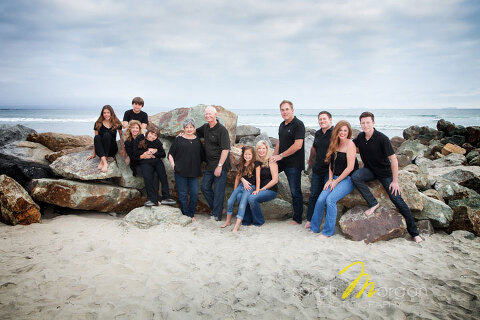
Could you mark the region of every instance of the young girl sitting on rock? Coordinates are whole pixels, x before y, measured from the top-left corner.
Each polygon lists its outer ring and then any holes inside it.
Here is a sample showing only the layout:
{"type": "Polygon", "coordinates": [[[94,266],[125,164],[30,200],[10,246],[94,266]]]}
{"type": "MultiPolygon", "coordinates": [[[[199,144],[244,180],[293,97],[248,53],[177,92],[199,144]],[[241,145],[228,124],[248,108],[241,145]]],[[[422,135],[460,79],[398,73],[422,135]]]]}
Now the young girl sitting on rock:
{"type": "Polygon", "coordinates": [[[234,186],[234,190],[227,202],[227,221],[220,227],[224,228],[231,225],[231,221],[233,212],[233,207],[236,201],[238,202],[237,221],[232,231],[237,232],[239,227],[242,222],[248,202],[248,197],[255,189],[256,178],[255,171],[255,152],[253,147],[242,147],[242,153],[239,165],[238,166],[234,186]]]}
{"type": "Polygon", "coordinates": [[[168,182],[164,165],[161,158],[165,158],[166,154],[162,143],[158,138],[158,130],[154,127],[150,127],[146,132],[145,137],[139,136],[134,141],[133,153],[140,159],[140,165],[145,184],[147,195],[147,200],[144,205],[147,206],[157,206],[159,202],[158,197],[158,192],[154,185],[158,185],[160,178],[162,193],[162,199],[161,204],[165,204],[172,205],[176,203],[169,195],[169,191],[168,182]],[[158,175],[153,175],[155,171],[158,175]]]}

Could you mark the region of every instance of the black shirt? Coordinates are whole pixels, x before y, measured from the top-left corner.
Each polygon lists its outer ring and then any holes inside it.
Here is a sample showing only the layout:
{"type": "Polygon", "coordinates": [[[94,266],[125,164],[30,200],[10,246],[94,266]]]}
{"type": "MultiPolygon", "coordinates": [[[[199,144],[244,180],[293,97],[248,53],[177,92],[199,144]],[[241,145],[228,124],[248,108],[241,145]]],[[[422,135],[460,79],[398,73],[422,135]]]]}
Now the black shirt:
{"type": "MultiPolygon", "coordinates": [[[[223,150],[230,150],[230,141],[228,131],[218,120],[215,126],[211,128],[207,122],[202,126],[196,129],[197,135],[204,138],[204,142],[205,154],[207,164],[205,170],[210,171],[214,171],[218,164],[223,150]]],[[[230,160],[228,155],[223,166],[223,167],[227,172],[230,168],[230,160]]]]}
{"type": "Polygon", "coordinates": [[[334,127],[330,127],[324,134],[322,129],[316,131],[313,146],[316,152],[315,159],[315,164],[312,170],[318,174],[324,174],[328,173],[328,163],[325,162],[325,157],[329,147],[330,143],[331,135],[334,127]]]}
{"type": "Polygon", "coordinates": [[[127,110],[124,114],[123,121],[127,121],[128,122],[131,120],[137,120],[141,122],[143,125],[143,123],[148,125],[148,117],[147,113],[144,112],[140,110],[140,111],[138,114],[133,111],[133,109],[129,109],[131,110],[127,110]]]}
{"type": "Polygon", "coordinates": [[[130,140],[125,140],[124,143],[125,148],[126,152],[130,159],[130,167],[132,171],[134,176],[136,176],[136,169],[135,169],[139,164],[139,159],[137,155],[133,153],[134,143],[134,139],[130,140]]]}
{"type": "MultiPolygon", "coordinates": [[[[293,145],[296,140],[300,139],[305,140],[305,127],[303,123],[295,117],[290,123],[286,125],[285,121],[280,124],[279,129],[279,154],[285,151],[293,145]]],[[[279,162],[279,166],[290,168],[301,168],[303,171],[305,168],[305,158],[304,143],[302,143],[301,149],[289,156],[281,159],[279,162]]]]}
{"type": "Polygon", "coordinates": [[[98,131],[98,134],[103,137],[104,134],[108,134],[112,136],[113,141],[116,141],[117,129],[112,128],[114,127],[109,128],[105,127],[102,122],[100,129],[96,129],[95,127],[96,123],[94,126],[94,131],[98,131]]]}
{"type": "MultiPolygon", "coordinates": [[[[261,166],[260,167],[260,187],[258,188],[262,188],[268,184],[272,179],[272,177],[270,167],[262,167],[262,163],[260,161],[256,161],[255,163],[255,167],[261,166]]],[[[277,189],[277,184],[276,184],[268,189],[269,190],[276,192],[277,192],[278,188],[277,189]]]]}
{"type": "Polygon", "coordinates": [[[255,170],[257,166],[257,162],[254,163],[254,168],[253,168],[251,177],[248,177],[248,174],[245,174],[241,177],[243,178],[251,184],[254,185],[256,185],[256,170],[255,170]]]}
{"type": "MultiPolygon", "coordinates": [[[[332,171],[334,176],[340,176],[347,167],[348,164],[347,159],[347,154],[344,152],[337,152],[336,158],[334,153],[333,155],[332,153],[330,164],[332,171]]],[[[354,169],[350,172],[349,176],[350,175],[356,170],[360,167],[359,166],[357,159],[355,157],[355,160],[354,169]]]]}
{"type": "Polygon", "coordinates": [[[201,163],[204,158],[204,150],[199,138],[197,137],[194,139],[187,139],[183,137],[177,136],[174,141],[170,148],[169,153],[173,157],[175,164],[174,169],[177,174],[183,177],[200,177],[202,172],[201,171],[201,163]]]}
{"type": "Polygon", "coordinates": [[[156,159],[165,158],[166,154],[162,143],[158,138],[153,141],[150,141],[145,138],[143,134],[140,134],[134,141],[133,153],[136,158],[140,159],[140,156],[150,148],[154,148],[158,150],[157,151],[154,155],[156,159]],[[142,140],[146,142],[146,147],[144,148],[140,147],[139,144],[142,140]]]}
{"type": "Polygon", "coordinates": [[[386,135],[374,129],[374,133],[367,142],[364,132],[361,132],[353,141],[359,150],[364,166],[372,171],[376,177],[383,178],[392,177],[391,164],[388,157],[394,154],[394,152],[390,141],[386,135]]]}

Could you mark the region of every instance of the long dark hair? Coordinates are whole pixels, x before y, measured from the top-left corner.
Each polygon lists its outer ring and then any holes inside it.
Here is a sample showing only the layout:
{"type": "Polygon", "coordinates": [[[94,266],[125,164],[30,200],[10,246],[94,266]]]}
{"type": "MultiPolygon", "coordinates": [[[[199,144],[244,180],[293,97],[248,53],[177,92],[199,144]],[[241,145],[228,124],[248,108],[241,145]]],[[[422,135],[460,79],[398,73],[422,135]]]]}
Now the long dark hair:
{"type": "Polygon", "coordinates": [[[150,126],[144,136],[145,138],[138,143],[138,148],[141,149],[145,149],[147,148],[146,141],[147,138],[149,133],[155,133],[157,136],[157,140],[159,136],[159,132],[157,128],[153,126],[151,126],[151,128],[150,126]]]}
{"type": "Polygon", "coordinates": [[[254,161],[255,163],[255,151],[253,147],[249,146],[246,146],[242,148],[242,152],[240,161],[238,167],[237,176],[241,177],[246,175],[248,178],[252,177],[254,168],[255,166],[254,161]],[[248,165],[246,165],[246,161],[244,157],[245,151],[246,151],[248,150],[250,151],[252,155],[252,159],[248,165]]]}
{"type": "Polygon", "coordinates": [[[339,132],[342,127],[345,126],[348,128],[348,132],[347,139],[351,139],[352,135],[352,130],[351,126],[348,121],[342,120],[335,125],[335,126],[332,133],[330,143],[325,159],[325,163],[329,163],[331,160],[331,156],[333,153],[337,154],[337,149],[340,143],[339,132]]]}
{"type": "Polygon", "coordinates": [[[95,124],[95,130],[97,130],[98,131],[101,127],[104,120],[105,120],[103,116],[103,111],[106,109],[110,111],[111,115],[110,122],[112,126],[111,127],[112,130],[117,130],[122,127],[122,125],[120,121],[117,117],[113,109],[110,105],[104,105],[102,109],[100,115],[95,124]]]}

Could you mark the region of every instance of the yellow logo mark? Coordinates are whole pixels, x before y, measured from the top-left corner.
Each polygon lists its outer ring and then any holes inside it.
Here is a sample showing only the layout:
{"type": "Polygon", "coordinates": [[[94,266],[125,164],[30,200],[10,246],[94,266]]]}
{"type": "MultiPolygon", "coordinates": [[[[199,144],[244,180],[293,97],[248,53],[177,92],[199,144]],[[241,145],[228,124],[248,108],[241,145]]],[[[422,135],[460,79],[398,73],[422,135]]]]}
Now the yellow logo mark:
{"type": "Polygon", "coordinates": [[[362,268],[360,273],[358,277],[352,282],[350,284],[345,290],[342,296],[342,299],[346,299],[351,293],[357,285],[361,278],[365,276],[366,276],[366,280],[364,285],[362,289],[360,290],[356,296],[356,298],[357,298],[361,297],[364,291],[367,287],[371,285],[368,295],[368,297],[369,297],[373,296],[376,292],[376,290],[374,290],[375,284],[374,282],[369,282],[369,275],[368,273],[364,273],[364,263],[360,261],[357,261],[352,263],[343,269],[339,272],[340,276],[342,274],[351,267],[357,264],[360,264],[362,268]]]}

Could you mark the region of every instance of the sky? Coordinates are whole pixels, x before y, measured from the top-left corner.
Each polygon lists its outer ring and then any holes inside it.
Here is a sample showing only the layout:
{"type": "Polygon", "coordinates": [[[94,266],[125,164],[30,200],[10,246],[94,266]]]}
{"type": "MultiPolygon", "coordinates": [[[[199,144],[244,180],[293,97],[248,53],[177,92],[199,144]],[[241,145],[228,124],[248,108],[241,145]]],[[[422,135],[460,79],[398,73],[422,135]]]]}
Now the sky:
{"type": "Polygon", "coordinates": [[[296,108],[443,108],[447,107],[480,108],[480,1],[444,0],[370,0],[307,1],[259,0],[251,1],[183,0],[179,1],[97,0],[5,0],[0,2],[0,106],[88,107],[107,104],[126,106],[134,96],[143,96],[146,106],[175,108],[207,104],[221,105],[227,108],[276,108],[283,99],[291,100],[296,108]]]}

